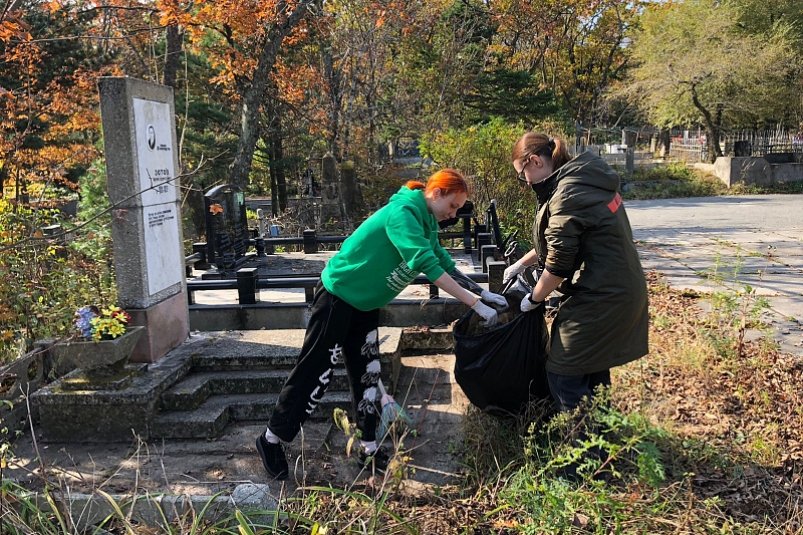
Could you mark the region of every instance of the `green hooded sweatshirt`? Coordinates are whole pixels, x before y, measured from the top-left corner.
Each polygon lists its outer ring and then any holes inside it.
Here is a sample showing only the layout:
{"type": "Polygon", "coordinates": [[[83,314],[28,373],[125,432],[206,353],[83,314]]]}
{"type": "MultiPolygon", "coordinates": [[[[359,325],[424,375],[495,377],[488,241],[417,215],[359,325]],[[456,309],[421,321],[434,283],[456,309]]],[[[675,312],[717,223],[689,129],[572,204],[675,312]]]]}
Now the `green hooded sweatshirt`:
{"type": "Polygon", "coordinates": [[[547,179],[553,189],[539,208],[535,224],[535,242],[540,264],[550,273],[567,278],[558,289],[563,294],[559,310],[551,328],[547,370],[565,375],[578,375],[594,373],[635,360],[648,352],[648,305],[646,281],[632,237],[632,230],[619,193],[619,176],[602,159],[587,152],[570,160],[547,179]]]}
{"type": "Polygon", "coordinates": [[[419,273],[423,273],[430,281],[434,281],[445,272],[451,272],[455,265],[449,254],[439,243],[437,220],[427,207],[423,190],[412,190],[404,186],[390,198],[389,203],[370,216],[345,240],[340,250],[327,264],[323,271],[321,279],[324,287],[332,294],[342,299],[359,310],[366,311],[383,307],[396,297],[419,273]]]}

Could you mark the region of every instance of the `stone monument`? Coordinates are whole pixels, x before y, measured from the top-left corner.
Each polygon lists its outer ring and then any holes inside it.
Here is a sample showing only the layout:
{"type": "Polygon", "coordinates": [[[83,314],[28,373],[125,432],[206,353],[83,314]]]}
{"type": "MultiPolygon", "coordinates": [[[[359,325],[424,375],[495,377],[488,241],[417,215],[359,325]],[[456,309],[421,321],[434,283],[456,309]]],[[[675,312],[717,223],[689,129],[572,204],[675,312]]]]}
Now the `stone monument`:
{"type": "Polygon", "coordinates": [[[339,188],[339,178],[337,160],[331,153],[326,153],[321,160],[321,221],[322,225],[328,225],[333,220],[337,220],[342,226],[345,214],[341,199],[339,188]]]}
{"type": "Polygon", "coordinates": [[[244,193],[237,185],[225,184],[210,189],[204,196],[206,217],[207,251],[207,260],[211,263],[215,264],[219,271],[233,276],[233,270],[243,263],[250,243],[250,236],[248,227],[244,193]]]}
{"type": "Polygon", "coordinates": [[[98,81],[107,173],[107,188],[112,206],[112,232],[119,305],[131,313],[133,324],[147,327],[130,358],[134,362],[153,362],[184,341],[189,333],[189,315],[185,281],[183,273],[184,258],[178,190],[176,136],[173,90],[169,87],[125,77],[102,77],[98,81]]]}

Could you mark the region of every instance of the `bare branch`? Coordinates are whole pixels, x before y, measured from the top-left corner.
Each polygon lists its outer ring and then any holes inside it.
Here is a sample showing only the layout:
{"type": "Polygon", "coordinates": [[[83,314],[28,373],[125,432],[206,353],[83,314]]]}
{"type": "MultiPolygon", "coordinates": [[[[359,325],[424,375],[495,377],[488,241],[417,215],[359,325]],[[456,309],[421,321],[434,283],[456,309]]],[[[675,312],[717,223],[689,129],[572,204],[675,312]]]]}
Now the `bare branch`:
{"type": "Polygon", "coordinates": [[[212,161],[220,156],[219,155],[207,160],[202,158],[196,168],[190,172],[184,174],[180,174],[166,181],[154,185],[132,194],[122,199],[118,202],[99,212],[80,224],[63,232],[46,237],[36,237],[32,235],[13,243],[0,247],[0,254],[26,244],[47,242],[56,239],[62,238],[74,233],[100,217],[116,209],[122,204],[131,199],[145,192],[153,189],[166,182],[171,182],[196,175],[203,169],[208,161],[212,161]]]}

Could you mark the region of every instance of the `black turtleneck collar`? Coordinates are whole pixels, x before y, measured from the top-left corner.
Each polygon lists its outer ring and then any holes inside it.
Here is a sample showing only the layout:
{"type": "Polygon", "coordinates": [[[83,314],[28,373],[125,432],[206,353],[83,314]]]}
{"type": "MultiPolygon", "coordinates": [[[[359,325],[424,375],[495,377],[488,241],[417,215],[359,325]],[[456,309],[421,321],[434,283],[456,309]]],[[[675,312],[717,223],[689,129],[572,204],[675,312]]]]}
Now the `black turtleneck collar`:
{"type": "Polygon", "coordinates": [[[543,204],[549,200],[555,190],[557,183],[557,173],[553,173],[546,180],[530,185],[536,194],[539,206],[543,204]]]}

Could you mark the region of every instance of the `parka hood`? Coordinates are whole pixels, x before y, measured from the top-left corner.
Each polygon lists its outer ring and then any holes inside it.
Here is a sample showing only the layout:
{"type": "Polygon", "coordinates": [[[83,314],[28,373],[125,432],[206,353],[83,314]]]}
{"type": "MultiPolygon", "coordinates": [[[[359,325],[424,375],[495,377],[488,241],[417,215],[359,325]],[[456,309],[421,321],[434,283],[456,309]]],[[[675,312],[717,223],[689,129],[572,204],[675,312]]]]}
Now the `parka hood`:
{"type": "Polygon", "coordinates": [[[620,181],[619,176],[604,160],[590,152],[585,152],[570,160],[559,169],[554,172],[547,180],[551,180],[554,176],[555,181],[563,184],[578,183],[599,188],[608,191],[614,192],[618,190],[620,181]]]}

